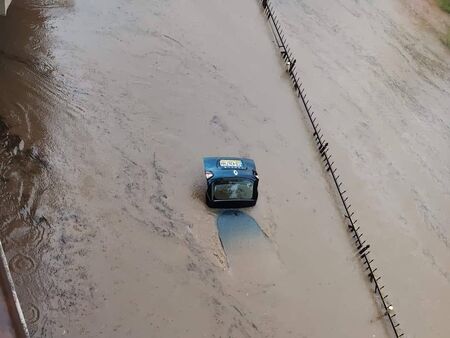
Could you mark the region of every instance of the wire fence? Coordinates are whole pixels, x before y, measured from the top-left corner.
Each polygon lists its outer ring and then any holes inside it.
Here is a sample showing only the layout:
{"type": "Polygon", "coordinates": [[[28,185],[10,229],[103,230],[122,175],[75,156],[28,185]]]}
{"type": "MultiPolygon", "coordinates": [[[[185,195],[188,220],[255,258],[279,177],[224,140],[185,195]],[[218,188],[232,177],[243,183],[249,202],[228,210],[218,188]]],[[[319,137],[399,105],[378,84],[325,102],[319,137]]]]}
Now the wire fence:
{"type": "Polygon", "coordinates": [[[325,139],[309,100],[305,92],[305,89],[296,70],[296,63],[297,61],[289,47],[273,6],[269,0],[258,0],[263,8],[281,55],[294,88],[304,107],[313,131],[313,137],[326,170],[331,176],[338,193],[344,212],[345,220],[360,259],[367,274],[370,283],[373,287],[373,291],[380,305],[384,315],[387,319],[387,323],[391,326],[396,338],[402,337],[406,334],[401,333],[400,325],[396,320],[396,313],[394,313],[392,304],[389,302],[388,297],[384,290],[378,270],[374,265],[374,261],[370,254],[370,246],[363,237],[358,221],[355,217],[355,213],[352,209],[347,191],[343,188],[343,183],[339,176],[331,154],[329,144],[325,139]]]}

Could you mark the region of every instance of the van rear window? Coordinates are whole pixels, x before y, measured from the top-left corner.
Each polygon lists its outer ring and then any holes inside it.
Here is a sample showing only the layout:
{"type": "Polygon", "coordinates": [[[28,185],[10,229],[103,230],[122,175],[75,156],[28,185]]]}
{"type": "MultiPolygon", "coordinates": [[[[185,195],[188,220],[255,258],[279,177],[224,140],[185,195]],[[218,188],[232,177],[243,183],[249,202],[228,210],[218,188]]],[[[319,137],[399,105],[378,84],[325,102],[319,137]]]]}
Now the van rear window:
{"type": "Polygon", "coordinates": [[[253,198],[253,191],[254,183],[250,180],[240,179],[242,180],[226,180],[215,183],[213,187],[214,200],[248,200],[253,198]]]}

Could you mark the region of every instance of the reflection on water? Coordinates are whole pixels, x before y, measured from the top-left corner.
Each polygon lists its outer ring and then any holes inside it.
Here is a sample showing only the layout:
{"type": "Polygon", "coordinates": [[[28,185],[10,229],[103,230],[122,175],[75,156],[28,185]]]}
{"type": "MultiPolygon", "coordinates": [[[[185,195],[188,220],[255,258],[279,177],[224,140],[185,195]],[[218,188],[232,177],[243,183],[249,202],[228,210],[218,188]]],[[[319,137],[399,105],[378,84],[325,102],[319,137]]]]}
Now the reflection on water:
{"type": "Polygon", "coordinates": [[[236,250],[244,249],[260,240],[265,241],[265,236],[254,219],[242,211],[234,210],[225,210],[219,214],[217,221],[218,230],[221,241],[227,253],[236,250]]]}
{"type": "Polygon", "coordinates": [[[244,212],[235,210],[226,210],[218,215],[217,223],[219,236],[227,257],[230,270],[237,280],[264,283],[272,282],[279,277],[280,269],[281,264],[272,245],[267,237],[253,218],[244,212]]]}

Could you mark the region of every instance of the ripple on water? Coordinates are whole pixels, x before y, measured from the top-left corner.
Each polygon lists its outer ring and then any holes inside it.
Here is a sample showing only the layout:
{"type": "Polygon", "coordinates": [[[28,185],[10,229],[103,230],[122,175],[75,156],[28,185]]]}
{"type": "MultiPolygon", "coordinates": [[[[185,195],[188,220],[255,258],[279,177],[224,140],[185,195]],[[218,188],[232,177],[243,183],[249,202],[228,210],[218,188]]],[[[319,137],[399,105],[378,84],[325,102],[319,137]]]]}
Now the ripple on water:
{"type": "Polygon", "coordinates": [[[8,239],[15,243],[15,245],[22,247],[26,246],[31,248],[40,249],[44,241],[46,234],[46,227],[44,222],[39,222],[35,223],[27,220],[23,224],[23,226],[12,229],[9,234],[8,239]]]}
{"type": "Polygon", "coordinates": [[[40,317],[41,316],[40,311],[37,306],[31,303],[28,303],[24,310],[24,314],[27,320],[27,323],[30,325],[37,323],[39,321],[40,317]]]}
{"type": "Polygon", "coordinates": [[[12,257],[9,264],[12,272],[19,274],[20,273],[25,273],[29,272],[34,269],[36,264],[32,258],[21,253],[19,253],[12,257]]]}
{"type": "Polygon", "coordinates": [[[29,229],[29,231],[27,235],[27,241],[28,243],[32,243],[33,247],[40,248],[44,240],[45,233],[45,229],[41,222],[40,224],[35,225],[29,229]]]}

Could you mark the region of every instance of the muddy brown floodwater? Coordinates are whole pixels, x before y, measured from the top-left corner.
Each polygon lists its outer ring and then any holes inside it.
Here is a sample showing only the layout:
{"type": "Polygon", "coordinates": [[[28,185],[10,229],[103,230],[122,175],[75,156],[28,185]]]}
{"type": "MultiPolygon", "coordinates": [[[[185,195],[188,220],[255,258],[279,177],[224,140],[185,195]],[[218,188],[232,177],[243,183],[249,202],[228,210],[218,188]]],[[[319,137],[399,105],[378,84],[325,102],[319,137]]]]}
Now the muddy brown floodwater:
{"type": "MultiPolygon", "coordinates": [[[[304,115],[296,101],[257,1],[117,0],[14,0],[7,17],[0,19],[0,231],[31,333],[35,337],[383,337],[390,335],[354,251],[330,185],[314,149],[304,115]],[[270,283],[229,268],[217,235],[216,212],[205,207],[202,156],[245,155],[255,159],[261,178],[258,206],[248,211],[267,234],[279,264],[264,271],[270,283]]],[[[275,2],[308,89],[345,181],[392,300],[408,337],[447,338],[450,331],[450,182],[450,118],[450,55],[433,29],[419,18],[421,1],[408,2],[385,0],[375,2],[294,0],[280,0],[275,2]]],[[[426,2],[428,11],[438,10],[426,2]]]]}

